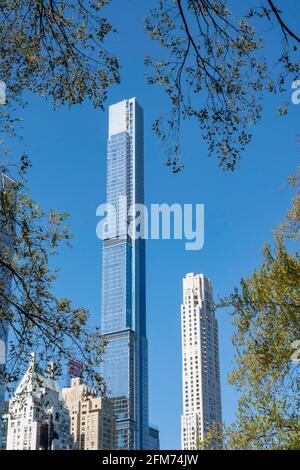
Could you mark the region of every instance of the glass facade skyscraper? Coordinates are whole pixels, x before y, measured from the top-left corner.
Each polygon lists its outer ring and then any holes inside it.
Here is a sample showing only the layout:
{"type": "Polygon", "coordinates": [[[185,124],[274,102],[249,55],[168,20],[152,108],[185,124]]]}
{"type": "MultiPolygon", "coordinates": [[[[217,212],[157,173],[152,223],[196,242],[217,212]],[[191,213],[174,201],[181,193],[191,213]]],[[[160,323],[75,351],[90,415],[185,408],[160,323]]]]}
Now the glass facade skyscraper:
{"type": "MultiPolygon", "coordinates": [[[[14,224],[10,212],[14,210],[16,202],[16,197],[15,182],[4,173],[0,173],[0,206],[1,210],[0,221],[0,248],[1,258],[5,260],[6,262],[11,260],[13,254],[14,232],[14,224]],[[6,212],[7,216],[4,215],[6,212]]],[[[6,371],[7,351],[8,329],[9,326],[8,321],[5,317],[8,307],[6,302],[3,297],[9,295],[11,288],[12,276],[10,271],[2,264],[0,266],[0,287],[3,294],[1,297],[0,308],[0,448],[2,445],[3,429],[2,416],[4,409],[6,385],[6,371]]]]}
{"type": "Polygon", "coordinates": [[[147,449],[149,444],[148,399],[148,349],[146,333],[145,270],[145,241],[141,239],[132,239],[127,232],[128,221],[127,216],[129,206],[144,203],[143,110],[134,97],[109,106],[109,129],[107,163],[107,203],[115,207],[116,225],[108,218],[108,227],[103,243],[102,306],[101,331],[108,341],[103,366],[103,375],[114,403],[114,410],[116,419],[117,449],[147,449]]]}

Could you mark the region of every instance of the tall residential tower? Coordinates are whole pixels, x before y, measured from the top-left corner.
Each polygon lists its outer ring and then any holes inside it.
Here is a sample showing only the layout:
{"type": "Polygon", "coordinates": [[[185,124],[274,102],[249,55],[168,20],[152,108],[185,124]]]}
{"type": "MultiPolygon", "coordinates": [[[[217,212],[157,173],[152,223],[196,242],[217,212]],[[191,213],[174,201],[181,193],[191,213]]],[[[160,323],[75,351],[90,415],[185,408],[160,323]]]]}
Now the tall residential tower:
{"type": "Polygon", "coordinates": [[[144,202],[143,112],[135,97],[110,106],[109,111],[109,129],[107,163],[107,203],[114,207],[116,216],[116,227],[108,219],[108,228],[103,243],[102,306],[101,331],[108,341],[103,367],[103,375],[113,400],[116,423],[116,444],[118,449],[147,449],[149,444],[148,399],[148,350],[146,332],[145,271],[145,241],[141,239],[132,239],[128,234],[128,208],[132,205],[144,202]]]}
{"type": "MultiPolygon", "coordinates": [[[[0,173],[0,207],[1,211],[0,218],[0,251],[1,259],[9,264],[13,255],[13,248],[15,237],[15,232],[14,213],[16,205],[16,184],[10,177],[3,173],[0,173]]],[[[9,306],[4,298],[8,298],[11,290],[12,276],[11,272],[2,261],[0,267],[0,288],[1,292],[0,305],[0,448],[2,447],[2,443],[5,439],[5,435],[3,425],[2,416],[5,410],[6,370],[9,322],[6,314],[9,310],[9,306]]]]}
{"type": "Polygon", "coordinates": [[[213,424],[222,422],[220,380],[218,341],[218,326],[213,310],[213,300],[211,282],[202,274],[195,275],[189,272],[183,280],[183,303],[181,307],[182,353],[182,376],[183,398],[183,414],[181,420],[181,446],[182,450],[196,449],[197,440],[203,440],[206,433],[213,424]]]}

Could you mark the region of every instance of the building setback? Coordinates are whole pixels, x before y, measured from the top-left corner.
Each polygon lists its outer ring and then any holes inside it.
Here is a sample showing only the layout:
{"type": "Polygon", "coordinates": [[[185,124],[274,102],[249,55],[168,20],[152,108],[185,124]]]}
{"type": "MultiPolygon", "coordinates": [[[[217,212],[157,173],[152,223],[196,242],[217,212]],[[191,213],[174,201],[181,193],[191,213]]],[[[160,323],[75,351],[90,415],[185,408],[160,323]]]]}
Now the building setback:
{"type": "Polygon", "coordinates": [[[71,378],[71,387],[63,388],[62,394],[69,411],[71,422],[71,433],[74,439],[74,450],[111,450],[115,449],[115,421],[113,411],[113,406],[112,402],[109,398],[101,397],[97,397],[95,390],[89,387],[79,378],[71,378]]]}
{"type": "Polygon", "coordinates": [[[73,447],[73,439],[70,434],[70,422],[69,413],[62,396],[58,385],[53,376],[53,366],[49,365],[49,370],[45,370],[39,367],[36,363],[34,354],[31,354],[29,367],[11,399],[8,406],[8,412],[6,416],[7,426],[7,450],[71,450],[73,447]]]}
{"type": "Polygon", "coordinates": [[[195,275],[189,272],[183,280],[183,302],[181,309],[182,353],[182,376],[183,414],[181,420],[181,449],[187,450],[196,448],[198,439],[203,440],[207,431],[215,424],[222,423],[218,340],[218,327],[213,308],[213,300],[211,282],[202,274],[195,275]]]}
{"type": "Polygon", "coordinates": [[[160,448],[160,443],[159,430],[157,427],[153,426],[149,426],[149,437],[148,450],[159,450],[160,448]]]}

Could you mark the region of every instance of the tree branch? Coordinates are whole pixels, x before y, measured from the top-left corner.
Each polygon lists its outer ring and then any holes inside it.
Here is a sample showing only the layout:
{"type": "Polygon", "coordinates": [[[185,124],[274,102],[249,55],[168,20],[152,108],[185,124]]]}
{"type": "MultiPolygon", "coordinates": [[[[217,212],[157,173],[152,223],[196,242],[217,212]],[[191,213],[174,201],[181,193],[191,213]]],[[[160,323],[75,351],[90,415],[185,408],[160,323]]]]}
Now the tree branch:
{"type": "Polygon", "coordinates": [[[272,0],[268,0],[269,6],[270,4],[271,9],[278,21],[281,27],[281,28],[285,35],[286,37],[286,33],[293,38],[296,42],[300,43],[300,37],[295,34],[285,23],[282,19],[280,15],[280,12],[274,4],[272,0]]]}

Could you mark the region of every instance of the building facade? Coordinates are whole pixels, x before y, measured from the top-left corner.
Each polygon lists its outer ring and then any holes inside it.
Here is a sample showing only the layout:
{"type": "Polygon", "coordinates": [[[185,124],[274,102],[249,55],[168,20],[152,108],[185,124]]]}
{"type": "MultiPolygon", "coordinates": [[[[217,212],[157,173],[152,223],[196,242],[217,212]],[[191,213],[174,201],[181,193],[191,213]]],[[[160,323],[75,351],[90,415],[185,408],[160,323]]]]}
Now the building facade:
{"type": "MultiPolygon", "coordinates": [[[[3,173],[0,173],[0,206],[1,210],[0,219],[0,249],[1,259],[9,262],[13,255],[13,249],[15,226],[10,214],[11,211],[14,212],[16,200],[15,182],[9,177],[3,173]],[[7,217],[2,214],[2,212],[7,213],[7,217]]],[[[8,328],[8,321],[5,316],[7,308],[7,303],[1,295],[0,300],[0,447],[2,447],[2,442],[7,438],[3,435],[5,431],[3,425],[2,417],[5,411],[6,372],[7,350],[8,328]]],[[[4,295],[9,295],[12,279],[11,272],[1,262],[0,267],[0,288],[4,295]]]]}
{"type": "Polygon", "coordinates": [[[107,203],[114,207],[116,221],[109,220],[103,243],[102,304],[101,331],[108,341],[103,368],[103,375],[114,403],[114,410],[116,421],[116,444],[118,449],[147,449],[149,436],[148,411],[148,349],[146,333],[145,270],[145,239],[132,239],[128,232],[128,208],[133,205],[144,202],[144,167],[143,144],[143,111],[135,98],[130,98],[109,107],[109,129],[107,163],[107,203]]]}
{"type": "Polygon", "coordinates": [[[8,406],[8,412],[6,416],[7,434],[6,450],[69,450],[73,449],[73,439],[70,433],[70,419],[68,410],[65,404],[59,387],[53,376],[53,367],[49,366],[49,370],[45,370],[39,367],[36,363],[34,354],[31,354],[29,367],[11,399],[8,406]]]}
{"type": "Polygon", "coordinates": [[[183,411],[181,419],[181,446],[183,450],[196,449],[198,440],[203,440],[207,431],[214,425],[222,422],[220,379],[218,337],[218,327],[213,308],[213,299],[211,282],[202,274],[195,275],[189,272],[183,280],[183,302],[181,309],[182,353],[182,377],[183,411]]]}
{"type": "Polygon", "coordinates": [[[63,388],[62,394],[69,412],[71,421],[71,433],[74,438],[74,450],[111,450],[115,449],[115,422],[112,402],[109,398],[101,397],[97,397],[95,390],[89,387],[79,378],[71,378],[71,387],[63,388]]]}

